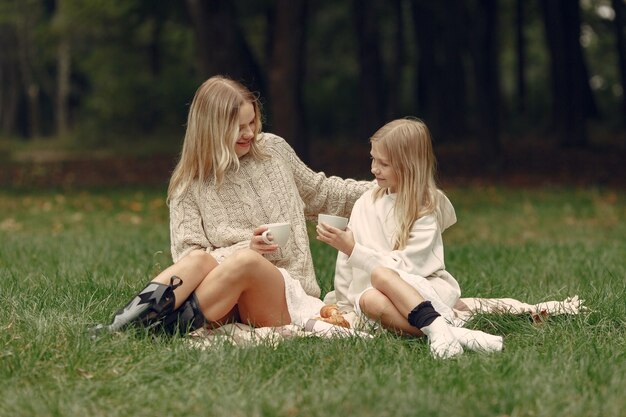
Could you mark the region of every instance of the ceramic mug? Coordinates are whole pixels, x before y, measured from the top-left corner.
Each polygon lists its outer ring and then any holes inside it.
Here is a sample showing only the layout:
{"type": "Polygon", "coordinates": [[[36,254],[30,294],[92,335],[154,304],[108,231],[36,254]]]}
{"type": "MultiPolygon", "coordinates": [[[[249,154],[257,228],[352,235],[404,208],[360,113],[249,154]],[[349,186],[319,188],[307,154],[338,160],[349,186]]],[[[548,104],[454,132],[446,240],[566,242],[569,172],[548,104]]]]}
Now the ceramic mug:
{"type": "Polygon", "coordinates": [[[290,223],[273,223],[261,225],[267,228],[261,235],[263,240],[266,244],[276,244],[280,246],[284,246],[287,242],[289,238],[290,232],[290,223]],[[271,239],[267,236],[271,234],[271,239]]]}
{"type": "Polygon", "coordinates": [[[337,216],[326,214],[318,214],[318,225],[321,225],[321,222],[341,230],[345,230],[347,226],[349,219],[344,217],[337,216]]]}

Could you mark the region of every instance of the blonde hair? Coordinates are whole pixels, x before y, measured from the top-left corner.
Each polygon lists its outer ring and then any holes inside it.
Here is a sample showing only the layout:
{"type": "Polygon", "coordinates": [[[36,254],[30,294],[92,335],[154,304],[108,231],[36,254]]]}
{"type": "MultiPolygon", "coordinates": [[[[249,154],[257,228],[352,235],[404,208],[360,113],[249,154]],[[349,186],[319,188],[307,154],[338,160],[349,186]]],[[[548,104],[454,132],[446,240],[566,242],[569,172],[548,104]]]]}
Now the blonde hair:
{"type": "Polygon", "coordinates": [[[219,187],[223,179],[226,171],[232,167],[239,168],[239,159],[235,151],[235,143],[239,134],[239,110],[246,103],[250,103],[254,106],[255,118],[255,130],[249,153],[254,159],[263,156],[257,145],[257,138],[262,129],[260,105],[257,96],[240,83],[223,76],[214,76],[205,81],[196,91],[189,110],[186,132],[180,158],[172,174],[168,189],[168,201],[177,193],[184,193],[194,180],[209,181],[211,174],[219,187]]]}
{"type": "MultiPolygon", "coordinates": [[[[413,223],[420,217],[437,211],[439,192],[435,182],[435,172],[436,162],[432,146],[431,135],[426,125],[421,120],[405,118],[392,121],[383,126],[370,138],[370,142],[378,144],[386,154],[390,164],[398,180],[394,214],[397,227],[395,235],[394,249],[401,249],[406,246],[413,223]]],[[[374,200],[384,196],[386,189],[378,187],[373,194],[374,200]]]]}

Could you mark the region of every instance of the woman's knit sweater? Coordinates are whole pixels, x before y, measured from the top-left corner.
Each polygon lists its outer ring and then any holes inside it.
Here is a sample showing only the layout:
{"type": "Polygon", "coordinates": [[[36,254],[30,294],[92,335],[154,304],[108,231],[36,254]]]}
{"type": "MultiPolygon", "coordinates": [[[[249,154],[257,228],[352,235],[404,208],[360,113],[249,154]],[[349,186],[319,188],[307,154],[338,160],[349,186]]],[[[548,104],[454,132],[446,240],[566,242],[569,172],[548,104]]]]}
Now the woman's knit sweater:
{"type": "Polygon", "coordinates": [[[174,263],[194,249],[203,249],[210,253],[220,262],[237,250],[249,247],[253,229],[263,224],[289,221],[291,225],[291,235],[286,245],[273,253],[265,255],[275,266],[284,268],[299,281],[307,294],[319,297],[320,291],[313,268],[305,219],[313,220],[320,212],[348,217],[354,203],[367,189],[371,188],[372,183],[334,177],[326,177],[324,173],[315,173],[303,163],[283,138],[263,132],[257,139],[259,147],[268,157],[258,160],[248,155],[241,158],[239,170],[232,168],[228,170],[221,185],[217,188],[212,177],[205,182],[195,181],[185,193],[173,197],[170,201],[170,220],[171,250],[174,263]]]}

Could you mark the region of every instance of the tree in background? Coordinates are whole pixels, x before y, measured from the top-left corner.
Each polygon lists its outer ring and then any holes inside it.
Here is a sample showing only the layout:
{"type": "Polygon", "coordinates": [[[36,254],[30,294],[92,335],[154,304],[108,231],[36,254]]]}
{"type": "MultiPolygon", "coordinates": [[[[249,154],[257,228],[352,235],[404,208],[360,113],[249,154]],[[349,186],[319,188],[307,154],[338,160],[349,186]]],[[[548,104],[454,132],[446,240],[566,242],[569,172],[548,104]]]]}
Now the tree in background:
{"type": "Polygon", "coordinates": [[[621,84],[622,88],[621,105],[621,116],[622,124],[626,126],[626,43],[625,35],[626,27],[626,19],[624,1],[622,0],[612,0],[612,5],[614,12],[614,29],[616,41],[616,47],[618,54],[618,65],[621,84]]]}
{"type": "Polygon", "coordinates": [[[408,63],[408,59],[406,25],[404,15],[409,13],[404,8],[409,6],[402,0],[391,0],[391,15],[390,19],[392,27],[390,45],[388,49],[391,53],[390,54],[387,77],[388,81],[387,93],[387,115],[386,120],[391,120],[403,116],[402,111],[402,102],[403,98],[402,91],[407,86],[403,85],[403,73],[408,63]]]}
{"type": "Polygon", "coordinates": [[[181,125],[186,121],[187,106],[200,78],[194,61],[195,53],[193,36],[183,3],[177,2],[153,2],[149,0],[112,0],[105,2],[82,2],[83,20],[92,20],[83,38],[89,41],[81,44],[82,52],[78,54],[77,73],[82,76],[88,75],[82,87],[85,102],[81,103],[78,115],[81,120],[81,135],[95,135],[96,141],[133,139],[145,135],[157,135],[173,132],[177,135],[182,135],[181,125]],[[161,3],[165,10],[154,9],[152,3],[161,3]],[[154,29],[162,24],[163,30],[154,29]]]}
{"type": "Polygon", "coordinates": [[[580,13],[579,4],[570,0],[542,0],[546,35],[550,52],[550,70],[552,82],[552,95],[553,99],[552,114],[555,130],[561,144],[565,146],[586,146],[588,142],[586,120],[588,114],[585,110],[596,105],[589,103],[591,95],[589,84],[589,79],[580,43],[580,13]]]}
{"type": "Polygon", "coordinates": [[[525,4],[526,0],[516,0],[515,5],[514,28],[515,26],[515,55],[516,59],[515,63],[516,107],[517,111],[525,115],[527,110],[526,71],[526,39],[524,34],[525,24],[525,4]]]}
{"type": "Polygon", "coordinates": [[[497,40],[497,0],[480,0],[474,4],[471,27],[476,28],[470,36],[472,43],[472,60],[474,65],[476,109],[478,125],[477,130],[484,156],[488,159],[495,159],[501,152],[500,128],[501,118],[500,105],[501,101],[500,80],[498,58],[499,48],[497,40]]]}
{"type": "Polygon", "coordinates": [[[436,139],[466,144],[472,139],[494,159],[513,131],[521,138],[550,125],[563,146],[583,146],[588,143],[587,120],[592,119],[591,128],[621,124],[624,119],[624,0],[551,0],[506,2],[497,0],[443,1],[412,0],[335,2],[330,0],[187,0],[183,2],[156,2],[152,0],[109,0],[103,3],[74,0],[0,0],[0,133],[5,136],[67,136],[82,144],[103,144],[155,135],[168,139],[182,135],[187,106],[197,86],[211,74],[227,74],[260,92],[267,109],[269,129],[285,137],[305,160],[311,143],[322,140],[365,143],[368,136],[388,119],[409,115],[421,117],[431,126],[436,139]]]}
{"type": "Polygon", "coordinates": [[[43,70],[43,62],[37,58],[43,54],[37,39],[37,32],[43,18],[44,10],[38,1],[31,0],[13,3],[15,39],[16,43],[12,46],[17,58],[17,66],[20,76],[20,83],[25,104],[24,116],[26,121],[22,126],[24,135],[28,137],[38,136],[42,135],[42,124],[41,115],[43,107],[42,91],[47,79],[46,74],[43,70]]]}
{"type": "Polygon", "coordinates": [[[204,79],[217,74],[222,74],[243,82],[251,88],[266,93],[265,75],[259,66],[242,31],[234,2],[227,0],[185,0],[196,40],[196,46],[195,50],[198,63],[199,71],[204,79]]]}
{"type": "Polygon", "coordinates": [[[51,31],[57,35],[56,64],[56,90],[55,111],[56,131],[57,135],[64,136],[68,134],[69,130],[69,99],[71,91],[71,64],[72,58],[71,54],[72,46],[72,28],[77,22],[73,21],[71,11],[76,9],[67,4],[73,0],[56,0],[56,6],[51,25],[51,31]]]}
{"type": "Polygon", "coordinates": [[[15,24],[15,10],[10,7],[7,3],[2,2],[0,12],[0,131],[6,134],[8,132],[14,133],[16,129],[21,80],[20,78],[17,45],[17,36],[15,24]]]}
{"type": "Polygon", "coordinates": [[[308,162],[309,158],[309,151],[308,132],[305,120],[305,109],[303,99],[303,86],[305,75],[306,33],[307,21],[307,0],[276,0],[276,4],[270,8],[268,15],[268,32],[270,64],[267,69],[269,82],[269,92],[271,108],[270,113],[273,132],[291,142],[301,159],[308,162]]]}
{"type": "Polygon", "coordinates": [[[386,115],[385,106],[386,102],[383,73],[383,63],[380,50],[379,18],[383,4],[380,0],[352,0],[352,13],[357,41],[357,59],[359,71],[357,98],[358,96],[358,110],[359,118],[358,132],[360,137],[368,137],[376,131],[382,125],[386,115]]]}
{"type": "Polygon", "coordinates": [[[468,39],[470,32],[467,19],[466,3],[448,0],[441,2],[433,2],[422,0],[412,0],[413,24],[416,50],[414,72],[416,79],[416,112],[431,126],[436,138],[447,140],[453,140],[467,134],[468,122],[467,56],[469,48],[468,39]]]}

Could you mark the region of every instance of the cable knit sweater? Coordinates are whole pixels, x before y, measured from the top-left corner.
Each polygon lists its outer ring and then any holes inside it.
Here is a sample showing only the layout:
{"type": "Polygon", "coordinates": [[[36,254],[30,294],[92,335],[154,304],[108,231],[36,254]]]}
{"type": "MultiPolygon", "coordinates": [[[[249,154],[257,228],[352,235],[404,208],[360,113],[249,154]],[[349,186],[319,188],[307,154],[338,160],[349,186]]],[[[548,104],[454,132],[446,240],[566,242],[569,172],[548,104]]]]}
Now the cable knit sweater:
{"type": "Polygon", "coordinates": [[[170,201],[170,220],[171,250],[174,263],[194,249],[203,249],[210,253],[220,262],[240,248],[248,248],[254,228],[266,223],[287,222],[291,223],[291,233],[287,244],[273,253],[265,255],[273,264],[286,269],[294,279],[298,280],[307,294],[318,297],[321,292],[314,273],[305,219],[314,220],[319,212],[348,217],[354,203],[373,183],[328,176],[313,171],[302,162],[283,138],[263,132],[257,139],[260,148],[268,157],[257,161],[249,155],[244,155],[240,160],[240,169],[231,168],[226,174],[221,187],[216,187],[213,177],[207,182],[196,181],[183,195],[175,195],[170,201]]]}

